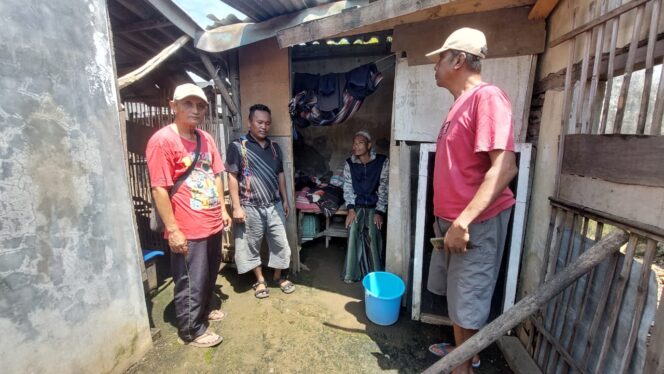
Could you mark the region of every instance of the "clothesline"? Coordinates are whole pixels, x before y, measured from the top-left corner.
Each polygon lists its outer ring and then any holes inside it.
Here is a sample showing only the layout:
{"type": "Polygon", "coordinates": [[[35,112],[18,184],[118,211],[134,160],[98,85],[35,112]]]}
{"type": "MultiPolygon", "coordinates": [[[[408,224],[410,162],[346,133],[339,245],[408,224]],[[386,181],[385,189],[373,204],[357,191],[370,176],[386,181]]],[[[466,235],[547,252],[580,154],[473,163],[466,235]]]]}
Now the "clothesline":
{"type": "MultiPolygon", "coordinates": [[[[396,63],[396,55],[393,53],[386,56],[381,57],[371,62],[365,63],[358,66],[360,66],[373,63],[377,65],[381,62],[382,62],[391,58],[395,59],[388,64],[384,66],[380,69],[377,69],[381,72],[388,68],[393,67],[396,63]]],[[[293,72],[290,74],[294,75],[298,73],[297,72],[293,72]]]]}

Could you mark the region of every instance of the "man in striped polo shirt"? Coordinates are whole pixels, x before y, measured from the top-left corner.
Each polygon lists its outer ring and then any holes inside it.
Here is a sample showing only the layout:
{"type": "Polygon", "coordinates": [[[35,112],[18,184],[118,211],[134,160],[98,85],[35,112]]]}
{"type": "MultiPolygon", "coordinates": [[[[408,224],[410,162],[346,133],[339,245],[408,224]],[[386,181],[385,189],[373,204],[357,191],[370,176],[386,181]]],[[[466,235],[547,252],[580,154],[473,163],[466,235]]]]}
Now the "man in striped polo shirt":
{"type": "Polygon", "coordinates": [[[293,283],[286,279],[284,270],[289,268],[291,252],[287,239],[285,228],[285,219],[289,213],[282,154],[279,146],[267,137],[271,122],[271,111],[266,105],[256,104],[249,109],[249,132],[229,145],[226,161],[226,170],[229,174],[229,186],[233,207],[235,247],[235,260],[239,275],[253,270],[257,282],[253,286],[256,298],[265,298],[269,296],[269,290],[262,272],[260,252],[263,237],[266,236],[269,252],[268,267],[274,269],[273,281],[285,293],[292,293],[295,289],[293,283]]]}

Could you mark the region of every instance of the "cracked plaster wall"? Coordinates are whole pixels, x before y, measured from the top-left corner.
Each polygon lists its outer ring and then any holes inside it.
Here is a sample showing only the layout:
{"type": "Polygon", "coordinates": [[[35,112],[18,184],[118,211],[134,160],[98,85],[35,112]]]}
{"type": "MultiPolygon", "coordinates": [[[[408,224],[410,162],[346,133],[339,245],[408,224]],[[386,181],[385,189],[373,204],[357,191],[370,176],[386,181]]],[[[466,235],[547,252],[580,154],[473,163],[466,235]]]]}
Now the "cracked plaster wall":
{"type": "Polygon", "coordinates": [[[138,262],[137,240],[128,188],[120,130],[110,38],[110,28],[105,1],[61,0],[3,0],[0,4],[0,118],[0,288],[0,359],[3,373],[90,372],[122,372],[152,346],[138,262]]]}

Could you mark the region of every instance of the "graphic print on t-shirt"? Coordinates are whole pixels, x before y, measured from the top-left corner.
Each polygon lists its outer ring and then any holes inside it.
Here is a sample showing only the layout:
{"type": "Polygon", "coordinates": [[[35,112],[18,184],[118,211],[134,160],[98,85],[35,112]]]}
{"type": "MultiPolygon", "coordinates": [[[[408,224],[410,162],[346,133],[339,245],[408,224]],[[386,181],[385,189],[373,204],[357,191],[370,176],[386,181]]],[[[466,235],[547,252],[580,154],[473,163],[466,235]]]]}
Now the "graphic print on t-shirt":
{"type": "MultiPolygon", "coordinates": [[[[215,177],[211,166],[212,160],[210,152],[202,152],[196,166],[189,176],[186,181],[191,193],[190,204],[191,209],[196,210],[200,210],[213,208],[219,206],[219,199],[214,181],[215,177]]],[[[186,166],[190,165],[194,156],[193,154],[183,157],[182,161],[186,166]]]]}

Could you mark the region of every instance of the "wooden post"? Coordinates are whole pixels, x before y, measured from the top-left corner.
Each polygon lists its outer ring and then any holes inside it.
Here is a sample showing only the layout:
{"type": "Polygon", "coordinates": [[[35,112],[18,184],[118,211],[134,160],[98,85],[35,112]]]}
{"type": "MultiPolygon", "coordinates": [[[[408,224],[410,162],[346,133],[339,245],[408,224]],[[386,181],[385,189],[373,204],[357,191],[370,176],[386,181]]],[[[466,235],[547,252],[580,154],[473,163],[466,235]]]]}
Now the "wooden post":
{"type": "MultiPolygon", "coordinates": [[[[576,44],[576,38],[573,38],[569,41],[567,66],[565,72],[564,98],[562,111],[561,124],[561,130],[559,135],[559,139],[557,159],[557,165],[554,191],[555,197],[560,197],[560,176],[562,168],[562,162],[564,150],[564,145],[565,137],[568,132],[568,122],[570,118],[570,110],[572,93],[573,89],[572,85],[573,67],[576,44]]],[[[574,9],[572,13],[572,22],[573,28],[576,27],[576,9],[574,9]]]]}
{"type": "Polygon", "coordinates": [[[661,0],[656,0],[652,2],[651,19],[649,30],[646,58],[646,68],[643,88],[636,133],[639,134],[644,134],[646,124],[647,114],[649,103],[650,91],[652,83],[654,58],[654,49],[657,36],[657,28],[659,23],[659,19],[661,6],[661,0]]]}
{"type": "Polygon", "coordinates": [[[606,358],[609,352],[610,345],[618,320],[626,287],[630,277],[635,252],[639,237],[633,234],[629,237],[629,243],[626,250],[625,257],[621,270],[618,277],[618,282],[614,290],[616,294],[615,298],[612,302],[611,308],[608,317],[608,327],[604,334],[603,342],[597,363],[597,367],[594,371],[595,374],[600,374],[604,373],[604,367],[606,363],[606,358]]]}
{"type": "Polygon", "coordinates": [[[619,97],[618,100],[616,113],[613,128],[613,133],[617,134],[621,133],[622,126],[631,79],[634,68],[634,64],[636,52],[640,35],[640,29],[645,10],[645,4],[637,8],[636,18],[634,24],[631,43],[629,49],[619,97]]]}
{"type": "MultiPolygon", "coordinates": [[[[593,131],[594,117],[596,105],[596,99],[599,83],[600,68],[604,39],[605,24],[603,23],[597,26],[597,33],[596,42],[591,79],[588,104],[586,108],[586,121],[584,121],[582,127],[586,130],[582,133],[592,133],[593,131]]],[[[596,17],[600,16],[606,11],[608,4],[608,0],[602,0],[601,6],[597,6],[597,12],[596,17]]]]}
{"type": "Polygon", "coordinates": [[[646,252],[643,260],[640,279],[637,289],[636,307],[632,321],[629,337],[626,343],[625,352],[621,361],[619,373],[627,373],[629,368],[635,345],[636,345],[638,331],[640,327],[649,287],[651,270],[651,266],[657,250],[657,242],[651,239],[648,239],[646,252]]]}
{"type": "MultiPolygon", "coordinates": [[[[550,327],[553,335],[561,342],[566,331],[565,327],[567,320],[568,310],[570,305],[573,301],[576,285],[579,282],[574,282],[572,286],[565,289],[562,294],[562,305],[558,304],[555,305],[552,323],[550,327]],[[562,322],[562,327],[559,329],[557,326],[562,322]],[[559,336],[556,336],[558,330],[560,330],[559,336]]],[[[568,266],[581,252],[581,248],[578,249],[579,253],[575,255],[575,239],[578,234],[577,229],[580,222],[578,214],[574,214],[571,227],[570,232],[565,259],[565,266],[568,266]]],[[[550,357],[550,361],[549,365],[555,370],[559,361],[555,351],[552,351],[550,357]]],[[[580,243],[584,243],[584,236],[580,236],[580,243]]],[[[546,368],[544,372],[548,372],[546,368]]]]}
{"type": "MultiPolygon", "coordinates": [[[[586,89],[588,81],[588,75],[593,29],[584,33],[583,54],[581,62],[581,74],[579,82],[579,87],[577,99],[574,101],[576,109],[576,119],[573,119],[575,133],[585,133],[585,126],[583,126],[585,109],[586,107],[585,103],[586,93],[586,89]]],[[[594,12],[594,3],[591,4],[589,15],[594,12]]]]}
{"type": "Polygon", "coordinates": [[[659,306],[656,314],[654,327],[652,331],[651,338],[647,347],[646,361],[643,373],[660,373],[664,372],[664,352],[661,348],[664,341],[664,296],[660,297],[659,306]]]}
{"type": "Polygon", "coordinates": [[[611,36],[609,46],[609,56],[606,82],[607,82],[602,109],[601,121],[599,127],[598,134],[603,134],[606,132],[607,120],[608,122],[609,105],[612,92],[612,85],[614,74],[615,55],[618,35],[619,23],[619,19],[611,19],[611,36]]]}
{"type": "Polygon", "coordinates": [[[237,106],[229,94],[223,82],[215,70],[213,65],[211,61],[208,56],[202,53],[199,53],[200,57],[206,68],[206,69],[214,81],[220,92],[224,101],[227,105],[230,112],[232,116],[236,116],[238,114],[238,110],[237,106]]]}
{"type": "Polygon", "coordinates": [[[594,245],[586,252],[581,255],[577,260],[540,287],[532,294],[523,299],[513,307],[483,328],[479,332],[426,370],[424,374],[443,373],[448,373],[464,362],[471,359],[477,353],[495,341],[509,330],[523,321],[576,280],[599,264],[606,258],[617,251],[628,240],[628,233],[617,229],[594,245]]]}

